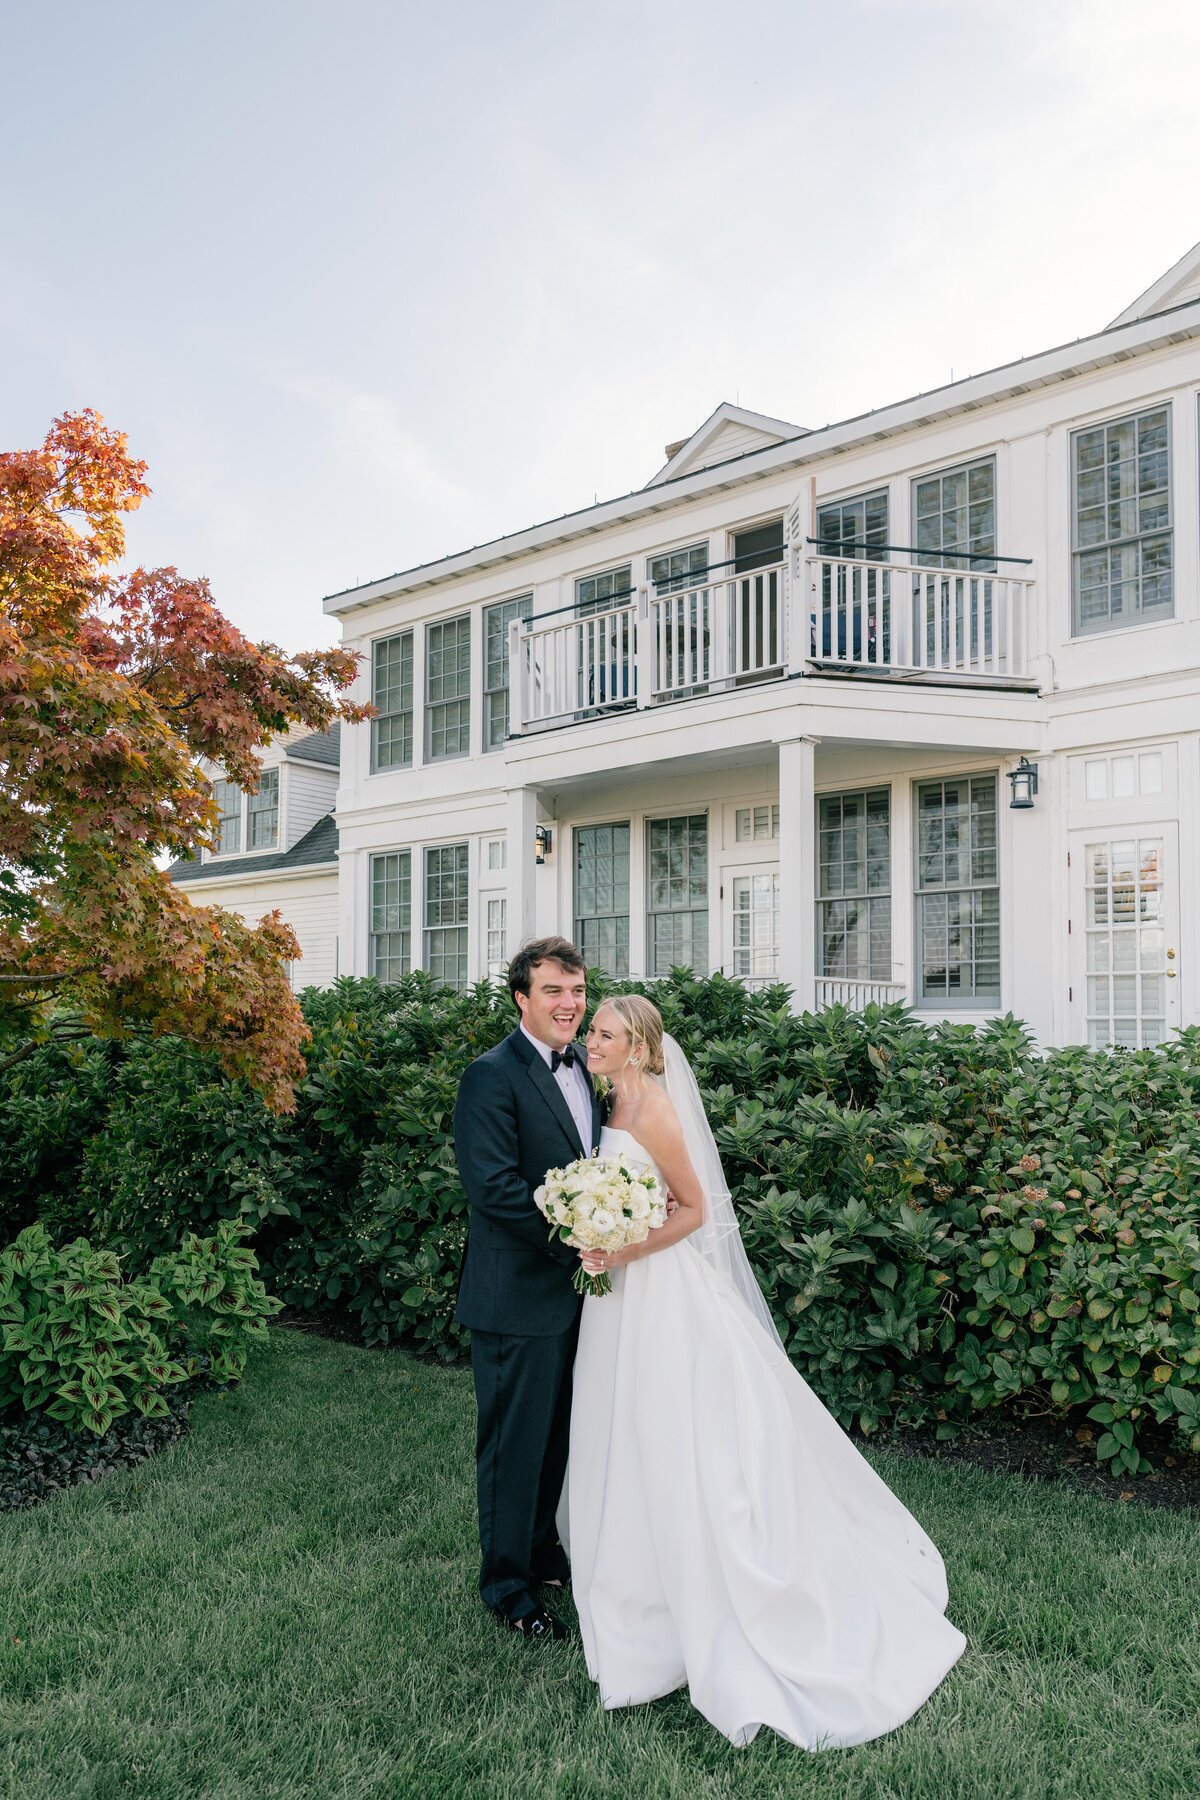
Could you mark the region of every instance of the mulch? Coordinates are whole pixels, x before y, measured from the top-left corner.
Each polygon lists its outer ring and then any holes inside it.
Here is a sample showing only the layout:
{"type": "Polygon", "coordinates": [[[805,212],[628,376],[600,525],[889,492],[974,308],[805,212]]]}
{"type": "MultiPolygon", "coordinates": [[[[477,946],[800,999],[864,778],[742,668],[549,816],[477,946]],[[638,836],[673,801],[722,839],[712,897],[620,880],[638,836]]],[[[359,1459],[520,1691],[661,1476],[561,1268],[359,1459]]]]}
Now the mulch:
{"type": "MultiPolygon", "coordinates": [[[[987,1471],[1019,1475],[1031,1481],[1044,1481],[1124,1505],[1132,1504],[1174,1511],[1200,1509],[1200,1456],[1182,1451],[1168,1429],[1152,1421],[1139,1437],[1139,1447],[1153,1465],[1150,1473],[1135,1477],[1111,1475],[1095,1458],[1094,1445],[1100,1429],[1091,1423],[1053,1417],[998,1415],[986,1421],[971,1421],[953,1438],[938,1441],[935,1427],[910,1427],[855,1440],[902,1455],[968,1465],[987,1471]]],[[[287,1308],[274,1321],[332,1340],[362,1346],[361,1330],[354,1314],[333,1312],[315,1316],[287,1308]]],[[[382,1346],[414,1354],[409,1346],[382,1346]]]]}

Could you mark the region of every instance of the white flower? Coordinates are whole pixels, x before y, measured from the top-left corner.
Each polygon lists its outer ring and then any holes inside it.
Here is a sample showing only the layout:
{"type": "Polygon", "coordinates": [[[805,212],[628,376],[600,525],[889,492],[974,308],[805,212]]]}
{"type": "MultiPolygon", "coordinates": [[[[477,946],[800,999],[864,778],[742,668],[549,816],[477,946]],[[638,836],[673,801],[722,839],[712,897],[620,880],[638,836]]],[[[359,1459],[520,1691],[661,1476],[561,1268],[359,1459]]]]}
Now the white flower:
{"type": "Polygon", "coordinates": [[[617,1220],[613,1213],[606,1208],[598,1207],[593,1214],[591,1222],[593,1228],[598,1234],[606,1236],[612,1233],[617,1227],[617,1220]]]}

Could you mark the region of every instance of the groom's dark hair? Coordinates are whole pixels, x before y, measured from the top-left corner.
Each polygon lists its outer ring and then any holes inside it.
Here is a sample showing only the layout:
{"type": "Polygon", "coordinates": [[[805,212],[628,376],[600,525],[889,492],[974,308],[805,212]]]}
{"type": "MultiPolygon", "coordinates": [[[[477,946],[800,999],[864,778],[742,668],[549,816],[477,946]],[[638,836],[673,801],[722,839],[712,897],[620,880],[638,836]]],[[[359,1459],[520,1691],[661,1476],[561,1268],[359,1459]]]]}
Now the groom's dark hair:
{"type": "Polygon", "coordinates": [[[550,936],[528,941],[520,947],[510,962],[508,972],[508,985],[514,1000],[518,993],[529,994],[532,974],[535,967],[545,961],[554,961],[570,973],[586,973],[586,963],[578,948],[562,936],[550,936]]]}

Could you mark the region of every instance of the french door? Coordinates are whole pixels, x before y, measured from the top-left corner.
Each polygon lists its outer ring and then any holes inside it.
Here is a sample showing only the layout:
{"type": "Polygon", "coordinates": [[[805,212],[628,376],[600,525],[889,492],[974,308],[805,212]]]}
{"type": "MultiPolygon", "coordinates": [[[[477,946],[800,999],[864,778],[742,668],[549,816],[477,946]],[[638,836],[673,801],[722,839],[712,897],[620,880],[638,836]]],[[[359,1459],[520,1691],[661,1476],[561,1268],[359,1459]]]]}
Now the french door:
{"type": "Polygon", "coordinates": [[[725,871],[723,883],[725,898],[725,966],[732,977],[753,982],[778,980],[779,952],[780,875],[777,866],[758,866],[725,871]]]}
{"type": "Polygon", "coordinates": [[[1071,913],[1070,943],[1072,1024],[1074,1035],[1096,1049],[1112,1045],[1135,1049],[1163,1042],[1180,1022],[1178,900],[1178,827],[1174,821],[1114,831],[1078,831],[1070,839],[1071,913]]]}

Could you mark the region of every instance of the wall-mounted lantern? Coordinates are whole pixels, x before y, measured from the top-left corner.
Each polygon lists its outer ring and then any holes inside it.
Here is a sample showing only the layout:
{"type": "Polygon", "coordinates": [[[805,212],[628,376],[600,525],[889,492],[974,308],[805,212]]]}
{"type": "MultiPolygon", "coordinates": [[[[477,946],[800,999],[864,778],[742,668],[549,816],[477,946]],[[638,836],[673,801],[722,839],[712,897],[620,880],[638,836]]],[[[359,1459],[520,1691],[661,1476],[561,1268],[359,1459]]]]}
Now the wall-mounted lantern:
{"type": "Polygon", "coordinates": [[[1038,765],[1029,761],[1026,756],[1022,755],[1016,768],[1006,775],[1011,787],[1010,809],[1028,809],[1033,807],[1038,788],[1038,765]]]}
{"type": "Polygon", "coordinates": [[[553,846],[553,836],[551,828],[540,823],[535,829],[535,861],[537,865],[543,865],[552,852],[553,846]]]}

